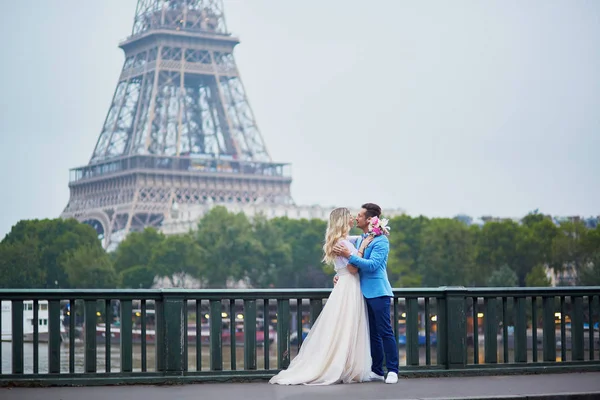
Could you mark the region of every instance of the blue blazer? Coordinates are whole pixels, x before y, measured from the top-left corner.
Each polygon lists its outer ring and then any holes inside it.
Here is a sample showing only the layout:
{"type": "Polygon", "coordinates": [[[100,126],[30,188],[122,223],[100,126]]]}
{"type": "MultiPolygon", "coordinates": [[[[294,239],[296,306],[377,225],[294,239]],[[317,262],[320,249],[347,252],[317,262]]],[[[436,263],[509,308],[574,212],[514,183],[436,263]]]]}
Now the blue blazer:
{"type": "MultiPolygon", "coordinates": [[[[388,278],[386,269],[389,251],[389,241],[386,235],[381,235],[376,237],[366,248],[363,255],[363,258],[353,255],[349,258],[349,263],[359,268],[359,273],[361,290],[365,298],[372,298],[386,296],[393,297],[393,292],[388,278]]],[[[363,238],[361,237],[356,242],[356,248],[360,248],[363,238]]]]}

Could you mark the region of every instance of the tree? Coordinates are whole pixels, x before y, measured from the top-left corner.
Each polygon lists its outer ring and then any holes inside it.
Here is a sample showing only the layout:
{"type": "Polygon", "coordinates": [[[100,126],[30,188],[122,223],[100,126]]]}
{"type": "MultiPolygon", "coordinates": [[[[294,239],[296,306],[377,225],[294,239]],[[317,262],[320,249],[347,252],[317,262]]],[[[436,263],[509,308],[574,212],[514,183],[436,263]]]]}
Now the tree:
{"type": "Polygon", "coordinates": [[[229,279],[239,280],[245,277],[248,271],[252,269],[254,264],[258,263],[263,250],[259,241],[254,235],[252,226],[244,213],[229,213],[225,207],[218,206],[213,208],[200,220],[196,234],[197,242],[205,251],[206,267],[202,277],[210,288],[225,288],[229,279]]]}
{"type": "Polygon", "coordinates": [[[538,209],[536,209],[527,214],[526,216],[521,219],[521,223],[526,226],[532,226],[542,221],[547,218],[547,217],[540,213],[538,209]]]}
{"type": "Polygon", "coordinates": [[[7,288],[43,288],[46,281],[46,270],[41,267],[39,260],[38,245],[35,240],[29,238],[21,242],[9,243],[0,243],[0,281],[0,287],[7,288]]]}
{"type": "Polygon", "coordinates": [[[579,285],[586,286],[600,286],[600,258],[594,263],[584,268],[579,271],[577,281],[579,285]]]}
{"type": "Polygon", "coordinates": [[[70,287],[75,288],[116,288],[118,280],[109,256],[102,248],[99,241],[95,243],[82,246],[67,253],[64,258],[63,263],[63,267],[68,277],[70,287]]]}
{"type": "Polygon", "coordinates": [[[419,287],[422,283],[422,277],[417,270],[417,264],[413,259],[411,253],[411,249],[407,241],[406,234],[400,231],[394,230],[389,238],[390,242],[390,252],[388,258],[387,271],[389,280],[393,287],[419,287]]]}
{"type": "Polygon", "coordinates": [[[205,266],[204,263],[204,253],[202,249],[191,234],[167,236],[154,250],[150,262],[151,270],[156,272],[159,276],[166,277],[170,280],[173,287],[185,287],[189,277],[200,279],[205,266]]]}
{"type": "Polygon", "coordinates": [[[546,265],[551,257],[552,242],[556,234],[556,230],[551,220],[540,214],[531,214],[524,218],[522,225],[510,220],[499,222],[490,222],[484,225],[478,234],[477,245],[477,266],[475,270],[474,283],[478,285],[485,284],[488,276],[506,264],[513,269],[518,279],[519,286],[526,286],[526,276],[538,265],[546,265]]]}
{"type": "Polygon", "coordinates": [[[124,276],[131,276],[132,271],[125,273],[123,272],[133,267],[137,267],[138,274],[144,271],[148,272],[140,282],[135,282],[134,288],[141,282],[145,288],[147,284],[153,280],[156,273],[149,268],[153,250],[159,246],[165,239],[165,235],[150,226],[141,232],[132,232],[121,242],[115,251],[114,256],[114,266],[117,273],[124,276]],[[152,275],[151,280],[149,275],[152,275]],[[146,267],[145,269],[140,267],[146,267]]]}
{"type": "Polygon", "coordinates": [[[144,265],[136,265],[128,268],[124,270],[119,274],[119,278],[120,286],[126,288],[132,288],[136,289],[140,288],[150,288],[154,285],[156,273],[152,267],[144,265]]]}
{"type": "Polygon", "coordinates": [[[422,234],[421,252],[418,263],[418,270],[423,278],[423,284],[430,287],[435,286],[446,286],[467,285],[470,280],[469,272],[471,271],[474,260],[474,248],[470,235],[469,228],[462,223],[452,219],[436,219],[427,224],[422,234]]]}
{"type": "Polygon", "coordinates": [[[491,287],[514,287],[518,286],[518,279],[516,274],[513,269],[506,265],[503,265],[498,269],[493,272],[490,276],[487,283],[491,287]]]}
{"type": "Polygon", "coordinates": [[[253,219],[253,227],[255,236],[261,244],[263,251],[255,264],[248,270],[246,275],[252,286],[257,288],[282,287],[288,276],[292,268],[292,250],[291,245],[284,240],[284,236],[280,227],[272,221],[267,219],[264,215],[259,215],[253,219]]]}
{"type": "Polygon", "coordinates": [[[473,284],[477,286],[486,285],[489,277],[496,270],[500,269],[503,265],[507,265],[513,268],[519,262],[516,249],[519,232],[519,225],[512,221],[504,221],[500,222],[487,222],[481,229],[477,236],[476,249],[476,264],[475,273],[473,277],[473,284]]]}
{"type": "MultiPolygon", "coordinates": [[[[539,270],[534,273],[541,278],[545,275],[544,266],[550,265],[552,258],[552,244],[558,233],[558,229],[549,217],[536,213],[531,213],[523,218],[518,241],[517,250],[521,258],[517,271],[520,285],[523,286],[527,285],[527,276],[537,268],[539,270]],[[543,272],[542,276],[539,272],[543,272]]],[[[544,283],[543,279],[537,282],[540,285],[544,283]]]]}
{"type": "Polygon", "coordinates": [[[79,222],[74,219],[64,220],[60,219],[44,220],[23,220],[18,222],[5,237],[1,243],[6,244],[22,243],[32,239],[36,246],[30,250],[38,255],[39,267],[45,270],[45,278],[44,287],[51,288],[59,287],[66,288],[70,287],[68,277],[62,266],[63,257],[68,253],[82,246],[99,244],[97,234],[91,226],[79,222]]]}
{"type": "Polygon", "coordinates": [[[551,280],[547,277],[545,269],[542,265],[536,265],[527,275],[525,280],[527,287],[547,287],[551,285],[551,280]]]}
{"type": "Polygon", "coordinates": [[[595,231],[591,231],[580,221],[575,221],[569,220],[561,222],[556,236],[552,244],[552,257],[551,266],[556,271],[562,271],[567,268],[572,269],[576,275],[583,269],[588,268],[593,260],[595,246],[594,241],[595,231]],[[588,235],[592,232],[591,236],[588,235]]]}
{"type": "Polygon", "coordinates": [[[587,265],[581,267],[577,272],[579,285],[590,286],[596,286],[600,285],[600,225],[596,225],[595,229],[588,231],[586,236],[585,247],[588,254],[587,259],[587,265]]]}
{"type": "Polygon", "coordinates": [[[279,287],[294,288],[310,288],[333,287],[332,277],[335,273],[333,267],[329,265],[324,265],[322,261],[323,256],[323,252],[322,248],[327,225],[326,221],[315,219],[307,219],[293,220],[286,217],[273,219],[272,221],[283,233],[284,242],[290,245],[292,253],[292,265],[286,274],[281,273],[278,282],[279,287]]]}
{"type": "Polygon", "coordinates": [[[406,244],[407,258],[412,266],[416,266],[422,253],[422,244],[423,246],[422,236],[423,232],[431,222],[436,220],[431,220],[423,216],[416,217],[414,218],[407,215],[403,215],[391,219],[390,222],[392,229],[390,237],[391,242],[394,241],[394,238],[397,233],[403,233],[402,242],[406,244]]]}

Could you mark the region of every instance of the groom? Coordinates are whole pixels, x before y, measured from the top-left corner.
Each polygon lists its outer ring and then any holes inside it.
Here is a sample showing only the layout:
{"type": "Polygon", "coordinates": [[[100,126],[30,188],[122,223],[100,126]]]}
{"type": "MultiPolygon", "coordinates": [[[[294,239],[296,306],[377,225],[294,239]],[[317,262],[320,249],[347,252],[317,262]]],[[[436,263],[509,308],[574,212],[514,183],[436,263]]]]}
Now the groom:
{"type": "MultiPolygon", "coordinates": [[[[390,303],[393,296],[392,289],[387,276],[386,266],[389,252],[389,242],[387,236],[380,235],[373,238],[371,243],[366,246],[363,257],[352,255],[348,248],[339,244],[334,247],[334,252],[338,255],[349,258],[349,263],[358,268],[362,293],[366,299],[369,321],[370,339],[372,362],[371,380],[384,380],[383,360],[385,352],[386,365],[388,373],[384,383],[396,383],[398,379],[398,349],[390,321],[390,303]]],[[[367,203],[362,205],[356,219],[356,226],[365,233],[356,241],[356,247],[360,249],[363,241],[371,239],[367,237],[369,230],[369,220],[374,217],[380,218],[381,208],[373,203],[367,203]]]]}

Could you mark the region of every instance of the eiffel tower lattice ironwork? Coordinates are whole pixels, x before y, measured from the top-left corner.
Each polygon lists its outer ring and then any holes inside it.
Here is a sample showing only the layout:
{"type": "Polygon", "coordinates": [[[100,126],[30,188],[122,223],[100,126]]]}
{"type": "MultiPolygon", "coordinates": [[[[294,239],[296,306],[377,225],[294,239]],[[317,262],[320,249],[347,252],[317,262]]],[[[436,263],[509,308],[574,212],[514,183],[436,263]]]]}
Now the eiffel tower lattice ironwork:
{"type": "Polygon", "coordinates": [[[70,171],[70,200],[60,217],[74,218],[92,225],[103,239],[105,248],[119,241],[130,231],[138,231],[148,226],[159,227],[175,204],[256,203],[291,204],[289,164],[273,162],[264,143],[246,96],[232,52],[240,41],[227,32],[221,0],[138,0],[132,34],[118,46],[125,52],[125,60],[110,107],[89,164],[70,171]]]}

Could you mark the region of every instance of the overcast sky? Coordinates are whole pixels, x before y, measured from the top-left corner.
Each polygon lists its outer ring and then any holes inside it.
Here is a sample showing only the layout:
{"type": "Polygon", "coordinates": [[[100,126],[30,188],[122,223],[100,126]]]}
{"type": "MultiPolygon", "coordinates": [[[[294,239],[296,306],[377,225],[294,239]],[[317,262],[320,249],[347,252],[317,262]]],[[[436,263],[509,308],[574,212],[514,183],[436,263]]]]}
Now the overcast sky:
{"type": "MultiPolygon", "coordinates": [[[[519,217],[534,209],[557,215],[600,215],[600,1],[592,0],[403,1],[399,0],[224,0],[228,29],[242,40],[234,53],[257,121],[273,160],[293,163],[292,195],[298,204],[342,205],[356,206],[368,200],[380,203],[383,207],[404,208],[410,215],[453,216],[459,213],[519,217]]],[[[124,59],[117,42],[130,35],[136,0],[42,0],[5,2],[0,18],[3,61],[0,65],[0,187],[0,238],[20,219],[57,217],[68,202],[68,169],[88,163],[110,103],[124,59]]]]}

